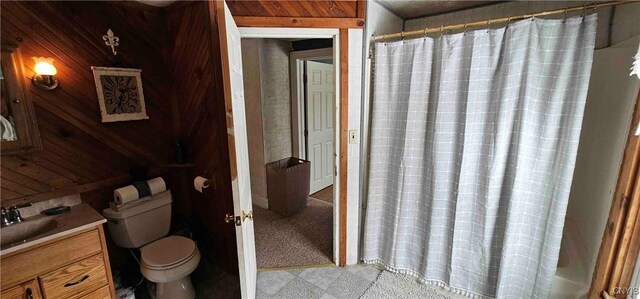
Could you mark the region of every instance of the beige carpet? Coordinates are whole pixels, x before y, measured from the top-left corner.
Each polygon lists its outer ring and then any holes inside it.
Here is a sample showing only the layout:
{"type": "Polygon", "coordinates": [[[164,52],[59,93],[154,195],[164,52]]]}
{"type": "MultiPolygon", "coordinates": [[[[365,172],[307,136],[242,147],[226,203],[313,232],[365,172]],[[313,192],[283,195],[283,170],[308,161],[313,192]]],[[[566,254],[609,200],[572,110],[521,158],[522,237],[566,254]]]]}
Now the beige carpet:
{"type": "Polygon", "coordinates": [[[257,265],[259,269],[311,265],[333,263],[332,259],[333,235],[332,229],[333,205],[310,197],[306,208],[298,213],[287,217],[283,217],[275,213],[256,206],[253,207],[257,265]]]}

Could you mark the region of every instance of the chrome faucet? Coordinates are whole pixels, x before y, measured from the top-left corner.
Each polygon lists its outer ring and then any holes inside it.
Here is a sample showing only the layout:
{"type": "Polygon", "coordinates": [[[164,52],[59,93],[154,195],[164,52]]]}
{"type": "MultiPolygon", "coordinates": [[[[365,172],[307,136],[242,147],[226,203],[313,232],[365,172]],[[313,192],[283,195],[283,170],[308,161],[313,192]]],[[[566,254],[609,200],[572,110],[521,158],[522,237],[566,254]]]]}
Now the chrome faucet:
{"type": "Polygon", "coordinates": [[[22,222],[23,220],[19,210],[21,208],[29,207],[32,205],[29,203],[25,203],[16,205],[10,207],[8,211],[7,211],[4,206],[0,205],[1,221],[1,226],[3,227],[22,222]]]}
{"type": "Polygon", "coordinates": [[[10,220],[9,219],[7,212],[4,206],[2,205],[0,205],[1,223],[1,227],[4,227],[9,225],[12,224],[10,220]]]}

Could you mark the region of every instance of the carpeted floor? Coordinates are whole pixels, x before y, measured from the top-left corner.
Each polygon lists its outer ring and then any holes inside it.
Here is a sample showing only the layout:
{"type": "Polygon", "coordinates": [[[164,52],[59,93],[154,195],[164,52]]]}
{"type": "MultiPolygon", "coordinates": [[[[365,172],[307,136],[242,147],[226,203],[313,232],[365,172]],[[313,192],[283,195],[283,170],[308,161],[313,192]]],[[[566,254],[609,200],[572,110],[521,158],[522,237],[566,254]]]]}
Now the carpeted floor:
{"type": "Polygon", "coordinates": [[[259,269],[323,264],[332,263],[333,234],[332,229],[333,205],[310,197],[306,208],[300,212],[288,217],[284,217],[265,209],[255,206],[253,208],[257,265],[259,269]]]}

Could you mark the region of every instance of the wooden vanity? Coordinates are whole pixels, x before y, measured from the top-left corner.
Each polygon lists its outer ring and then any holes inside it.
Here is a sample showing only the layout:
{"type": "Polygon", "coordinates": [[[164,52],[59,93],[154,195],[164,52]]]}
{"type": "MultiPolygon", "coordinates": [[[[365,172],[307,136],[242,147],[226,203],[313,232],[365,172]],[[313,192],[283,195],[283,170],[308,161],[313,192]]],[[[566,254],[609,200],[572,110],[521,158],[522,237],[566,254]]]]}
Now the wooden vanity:
{"type": "Polygon", "coordinates": [[[57,219],[59,228],[44,236],[4,249],[0,252],[1,274],[0,278],[1,298],[6,299],[45,298],[49,299],[58,298],[115,298],[115,295],[102,223],[106,220],[86,205],[82,205],[71,210],[76,210],[76,215],[61,216],[57,219]]]}

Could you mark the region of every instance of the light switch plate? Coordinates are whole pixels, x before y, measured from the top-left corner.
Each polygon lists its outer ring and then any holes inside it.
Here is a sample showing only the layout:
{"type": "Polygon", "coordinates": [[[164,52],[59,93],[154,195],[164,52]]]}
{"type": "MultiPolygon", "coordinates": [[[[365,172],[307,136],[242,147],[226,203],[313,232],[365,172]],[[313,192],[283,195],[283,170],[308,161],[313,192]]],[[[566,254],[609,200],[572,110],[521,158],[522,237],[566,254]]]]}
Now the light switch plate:
{"type": "Polygon", "coordinates": [[[352,130],[349,130],[349,143],[351,144],[355,144],[359,143],[359,139],[358,130],[354,130],[356,129],[352,130]]]}

